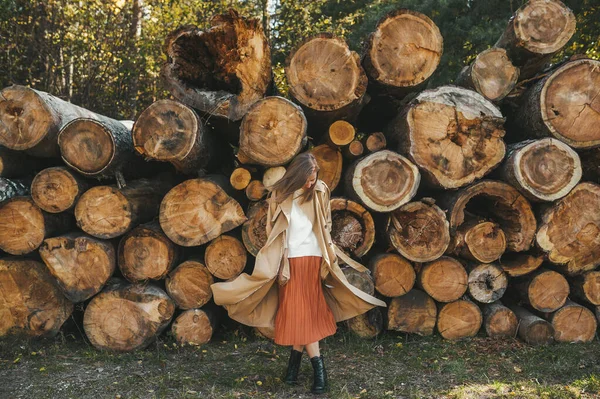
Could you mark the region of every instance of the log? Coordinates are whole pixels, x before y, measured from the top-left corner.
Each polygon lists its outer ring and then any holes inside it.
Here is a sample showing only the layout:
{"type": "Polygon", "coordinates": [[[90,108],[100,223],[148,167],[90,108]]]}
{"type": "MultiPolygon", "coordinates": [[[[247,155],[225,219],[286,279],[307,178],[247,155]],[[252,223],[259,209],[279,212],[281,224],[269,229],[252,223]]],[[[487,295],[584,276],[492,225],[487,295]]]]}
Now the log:
{"type": "Polygon", "coordinates": [[[157,221],[153,221],[148,223],[137,226],[122,237],[119,243],[118,252],[118,260],[119,268],[124,277],[132,283],[163,279],[176,264],[180,252],[177,246],[166,237],[157,221]]]}
{"type": "Polygon", "coordinates": [[[593,312],[586,308],[568,299],[563,306],[548,316],[548,320],[552,325],[554,329],[554,340],[558,342],[578,343],[585,342],[592,342],[596,335],[597,325],[596,317],[593,312]]]}
{"type": "Polygon", "coordinates": [[[502,160],[505,154],[505,146],[502,138],[505,134],[502,115],[494,105],[476,92],[462,88],[451,86],[443,86],[436,89],[424,91],[414,99],[389,123],[384,132],[392,148],[397,148],[399,153],[410,159],[421,171],[425,180],[429,185],[446,189],[459,188],[481,178],[497,166],[502,160]]]}
{"type": "Polygon", "coordinates": [[[506,49],[509,57],[514,64],[521,68],[520,79],[526,79],[536,74],[547,62],[551,60],[553,55],[563,48],[575,32],[576,21],[572,11],[561,2],[557,0],[547,0],[541,1],[533,0],[528,2],[516,11],[510,19],[504,32],[494,46],[506,49]]]}
{"type": "Polygon", "coordinates": [[[307,141],[306,133],[307,129],[307,122],[302,109],[285,98],[279,97],[267,97],[255,103],[242,120],[240,129],[239,148],[244,154],[258,164],[265,166],[277,166],[289,163],[301,150],[305,145],[307,141]]]}
{"type": "Polygon", "coordinates": [[[375,132],[365,136],[363,143],[368,152],[375,152],[386,148],[387,144],[385,135],[381,132],[375,132]]]}
{"type": "Polygon", "coordinates": [[[173,302],[162,289],[152,285],[132,285],[118,279],[111,279],[103,291],[92,299],[85,310],[83,322],[84,330],[92,345],[98,349],[119,352],[128,352],[145,348],[168,326],[175,311],[175,306],[173,302]]]}
{"type": "Polygon", "coordinates": [[[212,240],[222,234],[235,228],[247,220],[243,210],[239,203],[229,196],[218,183],[210,178],[200,178],[187,180],[171,189],[163,198],[160,208],[160,224],[167,237],[177,244],[185,247],[201,245],[212,240]]]}
{"type": "Polygon", "coordinates": [[[369,90],[379,94],[386,94],[401,98],[410,92],[422,88],[439,64],[443,49],[443,38],[437,26],[430,18],[418,12],[406,9],[398,9],[389,13],[380,19],[374,31],[368,38],[365,44],[362,64],[369,78],[369,90]]]}
{"type": "Polygon", "coordinates": [[[349,198],[361,203],[371,210],[377,212],[391,212],[408,202],[414,197],[419,186],[421,176],[417,167],[410,161],[404,157],[390,150],[382,150],[366,156],[353,163],[347,170],[345,176],[345,190],[349,198]]]}
{"type": "Polygon", "coordinates": [[[68,168],[59,166],[45,169],[41,171],[36,175],[31,184],[31,195],[36,204],[43,210],[50,213],[58,213],[68,211],[72,211],[83,193],[91,187],[91,183],[69,169],[68,168]]]}
{"type": "Polygon", "coordinates": [[[71,233],[66,235],[45,239],[39,249],[40,256],[64,293],[69,300],[76,303],[85,301],[100,292],[115,270],[116,264],[116,250],[113,242],[96,239],[81,233],[71,233]]]}
{"type": "Polygon", "coordinates": [[[254,201],[259,201],[267,195],[268,191],[264,186],[261,180],[252,180],[248,185],[245,190],[246,196],[249,200],[254,201]]]}
{"type": "Polygon", "coordinates": [[[414,285],[416,277],[415,271],[410,262],[399,255],[390,253],[376,254],[369,262],[369,267],[372,273],[375,284],[375,289],[381,294],[388,297],[395,297],[404,295],[410,291],[414,285]]]}
{"type": "Polygon", "coordinates": [[[559,273],[544,268],[540,268],[533,272],[514,281],[511,285],[523,302],[535,309],[541,312],[552,312],[563,306],[569,294],[569,285],[566,279],[559,273]]]}
{"type": "Polygon", "coordinates": [[[332,192],[339,184],[342,175],[343,161],[343,157],[341,152],[339,149],[335,149],[326,144],[323,144],[318,146],[313,147],[310,151],[315,157],[318,165],[320,169],[319,174],[319,178],[325,182],[332,192]]]}
{"type": "Polygon", "coordinates": [[[361,141],[357,140],[353,140],[346,146],[342,148],[342,152],[344,157],[349,160],[354,160],[359,157],[363,155],[364,151],[364,147],[361,141]]]}
{"type": "Polygon", "coordinates": [[[286,60],[285,73],[289,87],[289,94],[295,102],[301,105],[313,132],[317,134],[326,130],[334,121],[341,120],[353,121],[359,113],[364,104],[367,84],[368,79],[361,65],[358,54],[350,50],[346,42],[340,38],[328,33],[320,33],[303,41],[293,49],[286,60]]]}
{"type": "Polygon", "coordinates": [[[374,276],[372,277],[367,273],[357,271],[357,270],[350,267],[346,267],[342,269],[342,271],[346,278],[351,285],[372,296],[375,294],[375,287],[374,276]]]}
{"type": "Polygon", "coordinates": [[[268,238],[266,232],[267,214],[269,205],[267,201],[263,200],[250,205],[247,212],[247,220],[242,226],[242,240],[246,249],[251,255],[255,257],[263,246],[264,246],[268,238]]]}
{"type": "Polygon", "coordinates": [[[140,114],[133,127],[131,134],[135,151],[146,158],[164,162],[170,162],[180,172],[186,174],[193,174],[207,167],[212,159],[216,158],[216,145],[214,136],[204,124],[196,112],[190,107],[177,101],[165,99],[154,102],[140,114]]]}
{"type": "Polygon", "coordinates": [[[57,136],[60,130],[73,119],[81,117],[95,118],[97,114],[41,91],[18,85],[13,85],[3,89],[0,93],[0,145],[15,150],[26,150],[33,155],[43,157],[59,157],[60,153],[57,141],[57,136]]]}
{"type": "Polygon", "coordinates": [[[513,305],[509,307],[515,314],[519,320],[518,331],[518,336],[527,343],[533,345],[544,345],[549,344],[553,341],[554,329],[550,323],[543,319],[533,314],[522,307],[513,305]]]}
{"type": "Polygon", "coordinates": [[[490,263],[499,259],[506,249],[506,238],[504,233],[498,224],[478,218],[469,218],[457,228],[453,238],[450,253],[464,258],[483,263],[490,263]]]}
{"type": "Polygon", "coordinates": [[[245,190],[248,185],[252,179],[251,173],[247,168],[239,167],[234,170],[230,176],[230,182],[231,186],[237,190],[245,190]]]}
{"type": "Polygon", "coordinates": [[[10,258],[8,259],[0,259],[0,336],[15,335],[29,337],[52,336],[56,335],[64,322],[69,318],[73,310],[73,305],[63,294],[55,280],[42,263],[32,260],[10,258]]]}
{"type": "Polygon", "coordinates": [[[437,311],[435,301],[425,293],[417,289],[413,289],[405,295],[393,298],[388,307],[388,322],[387,329],[426,336],[432,335],[436,323],[437,311]]]}
{"type": "Polygon", "coordinates": [[[384,328],[384,323],[383,314],[380,307],[375,307],[362,314],[347,320],[346,323],[347,328],[360,338],[367,339],[373,339],[383,332],[384,328]]]}
{"type": "Polygon", "coordinates": [[[468,275],[462,263],[455,259],[445,256],[443,256],[438,259],[428,263],[423,266],[418,274],[417,282],[418,286],[434,299],[439,302],[451,302],[457,300],[464,295],[468,287],[468,275]]]}
{"type": "Polygon", "coordinates": [[[514,312],[499,301],[497,301],[484,305],[483,310],[484,326],[488,337],[495,338],[513,338],[517,336],[518,324],[519,322],[514,312]]]}
{"type": "Polygon", "coordinates": [[[16,178],[28,176],[34,174],[48,163],[44,159],[31,157],[26,152],[13,150],[0,146],[0,177],[7,178],[16,178]]]}
{"type": "Polygon", "coordinates": [[[479,53],[470,65],[464,67],[459,74],[455,82],[458,85],[476,91],[488,100],[494,102],[499,102],[511,92],[517,83],[519,76],[519,68],[514,66],[508,56],[505,49],[492,47],[479,53]]]}
{"type": "MultiPolygon", "coordinates": [[[[265,188],[270,191],[272,185],[273,185],[282,178],[285,174],[286,168],[282,166],[273,167],[269,168],[264,171],[262,181],[265,188]]],[[[322,179],[324,177],[319,177],[322,179]]]]}
{"type": "Polygon", "coordinates": [[[353,125],[346,121],[342,120],[334,121],[328,128],[327,140],[330,145],[338,147],[342,147],[348,145],[355,139],[356,131],[353,125]]]}
{"type": "Polygon", "coordinates": [[[578,154],[568,146],[560,141],[550,138],[536,140],[529,140],[522,142],[508,145],[507,157],[500,169],[502,179],[517,189],[528,199],[535,202],[546,201],[555,201],[567,195],[581,179],[582,173],[581,163],[578,154]]]}
{"type": "Polygon", "coordinates": [[[516,253],[507,253],[498,260],[498,263],[509,277],[517,277],[525,275],[532,272],[537,269],[543,264],[544,256],[540,254],[516,253]]]}
{"type": "Polygon", "coordinates": [[[75,216],[78,226],[87,233],[98,238],[114,238],[122,235],[141,223],[149,222],[157,215],[160,202],[163,197],[172,186],[171,182],[166,179],[151,180],[147,179],[132,180],[124,187],[119,189],[116,185],[94,187],[85,192],[78,201],[75,208],[75,216]]]}
{"type": "Polygon", "coordinates": [[[11,179],[0,177],[0,203],[1,203],[15,197],[28,195],[30,192],[30,182],[27,180],[15,179],[11,179]]]}
{"type": "Polygon", "coordinates": [[[570,279],[570,291],[573,296],[586,302],[596,306],[600,305],[600,271],[595,270],[593,271],[589,271],[579,276],[570,279]]]}
{"type": "Polygon", "coordinates": [[[446,339],[453,340],[472,337],[476,335],[481,327],[483,318],[481,311],[476,304],[466,299],[459,299],[459,300],[441,305],[441,308],[438,313],[437,325],[437,329],[441,336],[446,339]]]}
{"type": "Polygon", "coordinates": [[[200,346],[210,341],[217,327],[217,318],[215,313],[209,309],[190,309],[181,313],[175,320],[172,325],[171,330],[172,334],[179,345],[183,345],[200,346]]]}
{"type": "Polygon", "coordinates": [[[565,63],[529,88],[523,95],[522,103],[514,117],[514,131],[525,132],[530,136],[536,138],[553,137],[576,149],[584,149],[600,146],[600,114],[596,111],[600,105],[600,99],[595,88],[600,84],[600,60],[582,59],[565,63]]]}
{"type": "Polygon", "coordinates": [[[386,221],[384,233],[387,241],[404,257],[415,262],[428,262],[439,258],[446,250],[450,242],[449,225],[445,214],[435,203],[431,198],[425,198],[419,201],[410,202],[389,213],[386,221]]]}
{"type": "Polygon", "coordinates": [[[73,228],[72,218],[67,214],[50,214],[42,211],[34,202],[30,197],[14,197],[6,201],[0,203],[0,249],[12,255],[22,255],[35,251],[41,244],[46,237],[67,232],[73,228]]]}
{"type": "Polygon", "coordinates": [[[600,263],[600,186],[592,183],[580,183],[566,196],[554,204],[542,214],[540,226],[536,235],[536,243],[547,255],[548,260],[558,266],[561,270],[570,275],[576,275],[596,268],[600,263]]]}
{"type": "Polygon", "coordinates": [[[194,260],[187,260],[179,265],[177,268],[170,272],[165,282],[166,291],[180,309],[188,309],[199,308],[206,304],[212,297],[212,292],[210,286],[214,281],[213,277],[205,266],[201,262],[194,260]]]}
{"type": "Polygon", "coordinates": [[[202,112],[218,118],[225,118],[230,121],[239,121],[253,104],[265,96],[271,83],[271,60],[270,47],[260,22],[256,19],[242,18],[235,10],[231,9],[226,13],[214,16],[210,22],[210,28],[204,31],[194,26],[184,26],[170,33],[165,40],[164,51],[168,58],[161,71],[161,77],[166,87],[176,99],[202,112]]]}
{"type": "Polygon", "coordinates": [[[238,276],[245,268],[247,260],[247,252],[242,242],[233,236],[223,234],[210,242],[205,251],[204,258],[204,263],[209,272],[215,277],[223,280],[227,280],[238,276]]]}
{"type": "Polygon", "coordinates": [[[330,198],[330,206],[332,217],[331,237],[333,241],[338,247],[359,258],[365,255],[372,247],[375,240],[375,227],[373,219],[371,215],[366,209],[356,202],[339,197],[330,198]]]}
{"type": "Polygon", "coordinates": [[[503,297],[508,285],[508,279],[506,274],[498,264],[483,264],[471,263],[465,268],[469,271],[468,278],[468,291],[473,299],[480,303],[492,303],[503,297]]]}

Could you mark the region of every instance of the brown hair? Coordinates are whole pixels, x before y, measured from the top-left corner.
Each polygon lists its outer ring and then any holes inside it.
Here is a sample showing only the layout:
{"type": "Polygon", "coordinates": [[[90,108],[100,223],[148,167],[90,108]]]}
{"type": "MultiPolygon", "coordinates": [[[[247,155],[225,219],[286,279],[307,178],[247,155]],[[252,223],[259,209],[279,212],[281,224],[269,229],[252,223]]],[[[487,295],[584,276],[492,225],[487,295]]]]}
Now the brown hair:
{"type": "MultiPolygon", "coordinates": [[[[315,170],[319,179],[319,173],[320,169],[316,160],[313,154],[309,152],[303,152],[296,156],[288,166],[283,177],[271,186],[271,194],[274,198],[275,202],[279,203],[283,201],[297,190],[303,187],[308,179],[315,170]]],[[[314,190],[316,184],[309,189],[304,191],[302,197],[302,202],[312,200],[314,196],[314,190]]]]}

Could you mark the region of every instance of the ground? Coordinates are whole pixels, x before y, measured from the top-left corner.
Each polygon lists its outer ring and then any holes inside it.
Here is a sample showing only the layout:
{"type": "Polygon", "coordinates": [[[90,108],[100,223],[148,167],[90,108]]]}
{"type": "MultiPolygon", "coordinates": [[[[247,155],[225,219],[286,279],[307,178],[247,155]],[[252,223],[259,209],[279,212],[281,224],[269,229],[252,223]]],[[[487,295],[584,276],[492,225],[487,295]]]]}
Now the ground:
{"type": "Polygon", "coordinates": [[[289,348],[277,346],[254,335],[251,329],[242,327],[218,332],[210,343],[199,347],[179,347],[169,335],[163,335],[147,349],[131,353],[111,353],[97,350],[79,335],[62,333],[50,340],[24,341],[11,338],[0,341],[0,398],[308,398],[316,397],[331,398],[600,398],[600,343],[597,338],[592,344],[555,344],[534,348],[515,339],[494,340],[481,336],[458,342],[445,341],[438,336],[426,337],[389,332],[374,340],[363,340],[341,327],[336,334],[323,340],[321,345],[330,382],[330,392],[323,395],[312,395],[309,391],[312,380],[312,370],[308,356],[303,356],[299,386],[289,387],[281,382],[289,354],[289,348]]]}

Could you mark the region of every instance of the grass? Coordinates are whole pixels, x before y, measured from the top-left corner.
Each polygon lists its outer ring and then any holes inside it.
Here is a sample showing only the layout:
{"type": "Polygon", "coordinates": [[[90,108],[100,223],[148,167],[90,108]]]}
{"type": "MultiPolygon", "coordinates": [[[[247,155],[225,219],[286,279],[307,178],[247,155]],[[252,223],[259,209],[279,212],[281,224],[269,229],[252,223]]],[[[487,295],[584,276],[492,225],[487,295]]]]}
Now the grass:
{"type": "MultiPolygon", "coordinates": [[[[277,346],[266,340],[257,338],[250,329],[241,326],[236,330],[218,333],[209,344],[199,347],[179,347],[168,334],[161,337],[147,349],[132,353],[112,353],[95,350],[81,337],[62,335],[49,340],[25,341],[6,339],[0,343],[0,398],[307,398],[315,396],[309,393],[312,377],[310,362],[304,357],[298,386],[288,387],[280,381],[287,363],[290,348],[277,346]]],[[[437,336],[425,337],[389,332],[375,340],[362,340],[340,327],[336,335],[326,338],[321,345],[330,381],[330,392],[319,397],[341,398],[600,398],[600,365],[598,358],[600,344],[597,340],[589,344],[556,344],[534,348],[516,340],[493,340],[480,336],[469,340],[456,342],[446,341],[437,336]]]]}

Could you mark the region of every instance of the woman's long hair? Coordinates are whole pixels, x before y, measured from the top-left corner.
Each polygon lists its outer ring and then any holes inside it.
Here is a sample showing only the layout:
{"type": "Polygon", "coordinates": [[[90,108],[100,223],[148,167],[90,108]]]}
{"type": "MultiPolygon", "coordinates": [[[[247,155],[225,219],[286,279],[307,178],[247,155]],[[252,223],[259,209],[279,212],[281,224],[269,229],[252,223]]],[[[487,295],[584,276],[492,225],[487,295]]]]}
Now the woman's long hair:
{"type": "MultiPolygon", "coordinates": [[[[297,190],[303,187],[314,171],[317,171],[317,180],[319,176],[320,169],[316,160],[313,154],[309,152],[303,152],[296,156],[288,166],[283,177],[271,186],[270,189],[276,203],[280,203],[297,190]]],[[[314,196],[315,183],[309,190],[304,190],[302,202],[312,200],[314,196]]]]}

